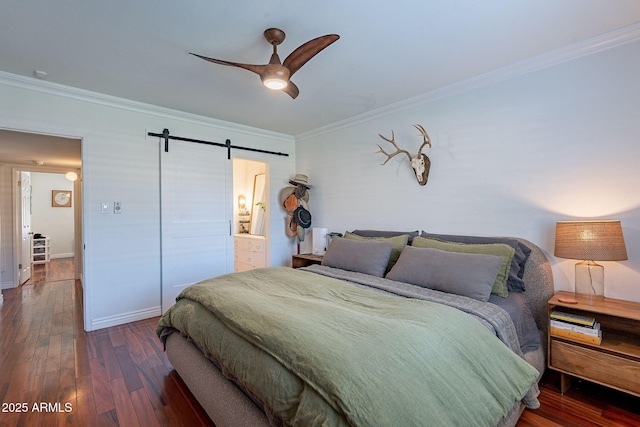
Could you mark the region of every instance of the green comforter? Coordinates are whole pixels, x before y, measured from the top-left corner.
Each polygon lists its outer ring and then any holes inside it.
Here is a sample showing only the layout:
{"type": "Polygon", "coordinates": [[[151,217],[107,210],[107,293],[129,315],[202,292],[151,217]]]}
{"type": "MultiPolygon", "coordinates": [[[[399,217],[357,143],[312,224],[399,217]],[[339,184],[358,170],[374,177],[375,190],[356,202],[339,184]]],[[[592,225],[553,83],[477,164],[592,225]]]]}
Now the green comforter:
{"type": "Polygon", "coordinates": [[[224,366],[224,372],[237,380],[285,424],[298,425],[408,426],[414,425],[465,426],[496,425],[514,404],[523,397],[538,375],[537,371],[510,350],[474,318],[453,308],[425,301],[389,296],[316,274],[284,267],[275,267],[221,276],[189,287],[180,294],[176,303],[160,320],[157,333],[161,336],[176,329],[189,336],[213,359],[224,366]]]}

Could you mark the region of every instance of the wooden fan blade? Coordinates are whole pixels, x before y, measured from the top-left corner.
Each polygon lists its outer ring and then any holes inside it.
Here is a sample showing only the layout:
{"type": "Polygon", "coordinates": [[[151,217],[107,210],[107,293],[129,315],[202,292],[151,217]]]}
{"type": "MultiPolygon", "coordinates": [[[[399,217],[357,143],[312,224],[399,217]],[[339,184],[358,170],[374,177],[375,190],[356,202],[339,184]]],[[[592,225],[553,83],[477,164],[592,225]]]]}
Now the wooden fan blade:
{"type": "Polygon", "coordinates": [[[193,53],[189,53],[204,60],[217,64],[229,66],[233,66],[245,69],[255,73],[262,77],[262,73],[264,72],[267,66],[265,65],[260,65],[246,64],[227,61],[211,58],[200,55],[193,53]]]}
{"type": "Polygon", "coordinates": [[[340,37],[335,34],[330,34],[313,39],[305,43],[292,52],[284,61],[283,65],[290,70],[290,75],[292,75],[298,70],[307,62],[324,49],[339,39],[340,37]]]}
{"type": "Polygon", "coordinates": [[[285,88],[281,90],[291,96],[291,98],[295,99],[298,95],[299,94],[299,90],[297,86],[290,80],[289,79],[288,84],[285,88]]]}

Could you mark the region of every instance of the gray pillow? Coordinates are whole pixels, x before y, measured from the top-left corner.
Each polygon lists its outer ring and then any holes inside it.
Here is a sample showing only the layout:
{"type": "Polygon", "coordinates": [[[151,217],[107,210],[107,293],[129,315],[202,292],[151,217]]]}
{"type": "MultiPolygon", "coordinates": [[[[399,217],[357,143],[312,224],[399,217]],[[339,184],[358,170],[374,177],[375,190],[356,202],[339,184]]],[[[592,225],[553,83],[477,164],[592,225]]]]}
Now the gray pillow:
{"type": "Polygon", "coordinates": [[[380,236],[374,237],[364,237],[357,234],[346,231],[344,235],[344,238],[355,240],[369,240],[388,241],[392,243],[392,249],[391,253],[386,269],[385,273],[391,270],[391,269],[399,257],[402,251],[407,245],[409,236],[405,234],[387,237],[380,236]]]}
{"type": "Polygon", "coordinates": [[[392,269],[387,275],[387,279],[408,283],[423,287],[464,296],[484,301],[488,301],[499,270],[503,262],[503,257],[492,255],[452,252],[429,248],[423,248],[407,246],[392,269]]]}
{"type": "Polygon", "coordinates": [[[343,238],[333,238],[322,260],[322,265],[371,275],[379,277],[383,277],[391,254],[392,247],[392,243],[387,241],[367,240],[360,241],[343,238]]]}
{"type": "Polygon", "coordinates": [[[502,256],[503,262],[499,270],[493,286],[492,293],[507,298],[508,290],[506,285],[511,261],[514,255],[514,249],[508,245],[495,243],[489,244],[473,244],[450,242],[418,236],[412,241],[412,247],[431,248],[445,251],[463,253],[481,254],[497,256],[502,256]]]}
{"type": "Polygon", "coordinates": [[[525,292],[525,284],[523,278],[525,265],[530,255],[531,251],[529,247],[515,239],[506,237],[496,237],[474,236],[437,234],[429,233],[422,231],[421,237],[434,238],[450,242],[478,244],[485,244],[500,243],[510,245],[515,251],[514,256],[511,262],[510,268],[506,285],[509,292],[525,292]]]}

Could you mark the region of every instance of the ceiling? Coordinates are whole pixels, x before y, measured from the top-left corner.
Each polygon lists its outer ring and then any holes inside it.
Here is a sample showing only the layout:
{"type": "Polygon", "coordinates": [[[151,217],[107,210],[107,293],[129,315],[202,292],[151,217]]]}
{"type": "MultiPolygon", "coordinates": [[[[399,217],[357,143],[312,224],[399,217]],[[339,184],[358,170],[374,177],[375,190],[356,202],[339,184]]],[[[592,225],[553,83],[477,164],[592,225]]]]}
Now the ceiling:
{"type": "Polygon", "coordinates": [[[0,129],[0,163],[20,165],[29,165],[31,170],[36,170],[42,166],[46,168],[58,168],[79,169],[81,165],[81,140],[37,134],[0,129]]]}
{"type": "Polygon", "coordinates": [[[0,0],[0,71],[35,78],[34,70],[45,71],[52,82],[295,136],[435,90],[585,40],[640,21],[640,2],[633,0],[494,0],[482,2],[475,0],[404,0],[361,2],[338,0],[307,2],[296,0],[173,1],[165,0],[135,0],[85,1],[77,0],[0,0]],[[288,37],[278,49],[282,60],[299,45],[320,35],[335,33],[342,37],[301,68],[292,79],[301,90],[297,99],[263,88],[258,76],[246,70],[213,64],[194,57],[189,52],[231,61],[258,64],[267,63],[272,50],[261,34],[269,27],[283,28],[288,37]]]}

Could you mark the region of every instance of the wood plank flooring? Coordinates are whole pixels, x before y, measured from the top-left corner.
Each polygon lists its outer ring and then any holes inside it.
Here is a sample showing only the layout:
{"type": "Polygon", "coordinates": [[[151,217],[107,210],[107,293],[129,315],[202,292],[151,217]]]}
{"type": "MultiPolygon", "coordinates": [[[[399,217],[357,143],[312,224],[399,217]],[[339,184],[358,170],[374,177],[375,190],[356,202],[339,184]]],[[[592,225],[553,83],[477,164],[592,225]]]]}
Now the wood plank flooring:
{"type": "Polygon", "coordinates": [[[540,394],[539,399],[541,407],[535,410],[525,410],[516,427],[531,427],[535,426],[550,427],[593,427],[597,426],[614,427],[635,427],[640,426],[640,398],[636,397],[585,381],[574,379],[570,390],[562,396],[559,389],[560,378],[558,373],[547,369],[540,384],[540,394]]]}
{"type": "Polygon", "coordinates": [[[155,331],[158,318],[146,320],[86,333],[83,329],[82,290],[79,282],[73,280],[73,259],[65,259],[35,266],[32,278],[19,288],[3,291],[4,302],[0,312],[0,426],[214,426],[206,414],[191,395],[166,358],[155,331]]]}
{"type": "MultiPolygon", "coordinates": [[[[32,278],[20,288],[4,291],[4,304],[0,309],[0,426],[214,426],[169,363],[155,334],[156,318],[85,333],[83,327],[81,286],[73,278],[74,265],[72,258],[35,266],[32,278]]],[[[548,371],[541,384],[541,409],[526,410],[517,427],[640,426],[640,399],[586,382],[576,381],[568,393],[561,395],[558,390],[559,376],[548,371]]]]}

